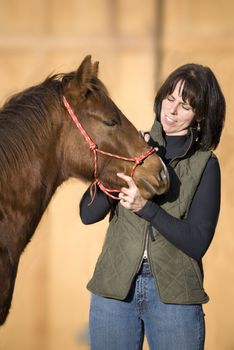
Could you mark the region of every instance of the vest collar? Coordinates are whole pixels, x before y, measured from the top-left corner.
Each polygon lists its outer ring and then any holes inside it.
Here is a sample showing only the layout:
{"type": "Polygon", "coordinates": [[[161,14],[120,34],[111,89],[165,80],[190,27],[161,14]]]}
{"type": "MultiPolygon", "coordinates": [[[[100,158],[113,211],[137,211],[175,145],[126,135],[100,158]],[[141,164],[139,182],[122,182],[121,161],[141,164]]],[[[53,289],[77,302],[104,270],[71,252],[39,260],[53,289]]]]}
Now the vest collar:
{"type": "MultiPolygon", "coordinates": [[[[165,153],[166,142],[164,137],[163,135],[163,131],[161,123],[159,121],[155,120],[150,132],[151,140],[152,138],[151,144],[153,147],[157,147],[158,148],[158,152],[157,152],[160,157],[163,157],[165,153]]],[[[197,138],[197,131],[194,127],[190,127],[189,130],[189,137],[190,139],[188,143],[188,146],[183,154],[170,161],[170,164],[177,160],[184,158],[189,152],[193,147],[193,146],[196,142],[197,138]]]]}

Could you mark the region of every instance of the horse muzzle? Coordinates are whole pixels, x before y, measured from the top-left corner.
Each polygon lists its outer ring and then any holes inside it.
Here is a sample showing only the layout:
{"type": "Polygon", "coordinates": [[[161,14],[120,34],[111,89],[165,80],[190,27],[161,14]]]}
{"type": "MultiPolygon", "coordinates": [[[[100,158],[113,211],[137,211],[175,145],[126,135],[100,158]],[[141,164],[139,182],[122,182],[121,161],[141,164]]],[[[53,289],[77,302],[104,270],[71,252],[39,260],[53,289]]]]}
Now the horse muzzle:
{"type": "Polygon", "coordinates": [[[161,162],[161,166],[159,170],[157,171],[155,175],[150,175],[146,173],[141,173],[141,177],[135,178],[136,183],[140,190],[141,194],[145,199],[149,199],[153,197],[155,195],[161,195],[167,192],[169,188],[170,184],[170,180],[168,171],[166,166],[163,161],[159,158],[161,162]]]}

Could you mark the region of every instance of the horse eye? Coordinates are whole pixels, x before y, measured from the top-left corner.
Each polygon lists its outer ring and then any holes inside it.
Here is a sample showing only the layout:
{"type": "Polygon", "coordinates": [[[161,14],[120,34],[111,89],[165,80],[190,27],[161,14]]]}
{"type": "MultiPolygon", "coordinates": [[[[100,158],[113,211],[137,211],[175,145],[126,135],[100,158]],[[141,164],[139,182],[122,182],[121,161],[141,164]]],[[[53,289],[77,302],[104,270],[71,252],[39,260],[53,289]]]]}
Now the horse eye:
{"type": "Polygon", "coordinates": [[[117,124],[117,121],[115,120],[104,120],[103,123],[108,126],[113,127],[117,124]]]}

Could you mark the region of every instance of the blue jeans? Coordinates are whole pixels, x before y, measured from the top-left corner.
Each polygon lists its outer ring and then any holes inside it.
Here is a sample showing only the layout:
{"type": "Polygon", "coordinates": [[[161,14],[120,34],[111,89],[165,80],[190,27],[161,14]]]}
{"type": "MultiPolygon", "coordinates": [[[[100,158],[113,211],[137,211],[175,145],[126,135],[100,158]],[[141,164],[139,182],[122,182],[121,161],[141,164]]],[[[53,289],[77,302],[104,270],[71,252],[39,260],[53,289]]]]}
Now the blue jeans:
{"type": "Polygon", "coordinates": [[[144,335],[146,335],[149,346],[151,350],[200,350],[204,349],[205,328],[204,315],[201,305],[187,305],[165,304],[160,301],[148,263],[144,263],[139,274],[138,274],[127,299],[123,301],[107,298],[92,294],[90,312],[90,334],[91,350],[138,350],[142,349],[144,335]]]}

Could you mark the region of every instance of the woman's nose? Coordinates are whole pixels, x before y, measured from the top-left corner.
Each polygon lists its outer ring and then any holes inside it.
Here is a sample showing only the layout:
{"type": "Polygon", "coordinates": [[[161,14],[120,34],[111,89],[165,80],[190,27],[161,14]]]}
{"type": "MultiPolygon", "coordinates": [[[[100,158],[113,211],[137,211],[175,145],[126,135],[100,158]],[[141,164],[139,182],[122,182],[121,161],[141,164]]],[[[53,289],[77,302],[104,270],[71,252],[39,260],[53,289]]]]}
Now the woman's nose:
{"type": "Polygon", "coordinates": [[[178,103],[177,103],[174,101],[171,105],[171,106],[170,110],[171,114],[176,114],[177,113],[178,103]]]}

